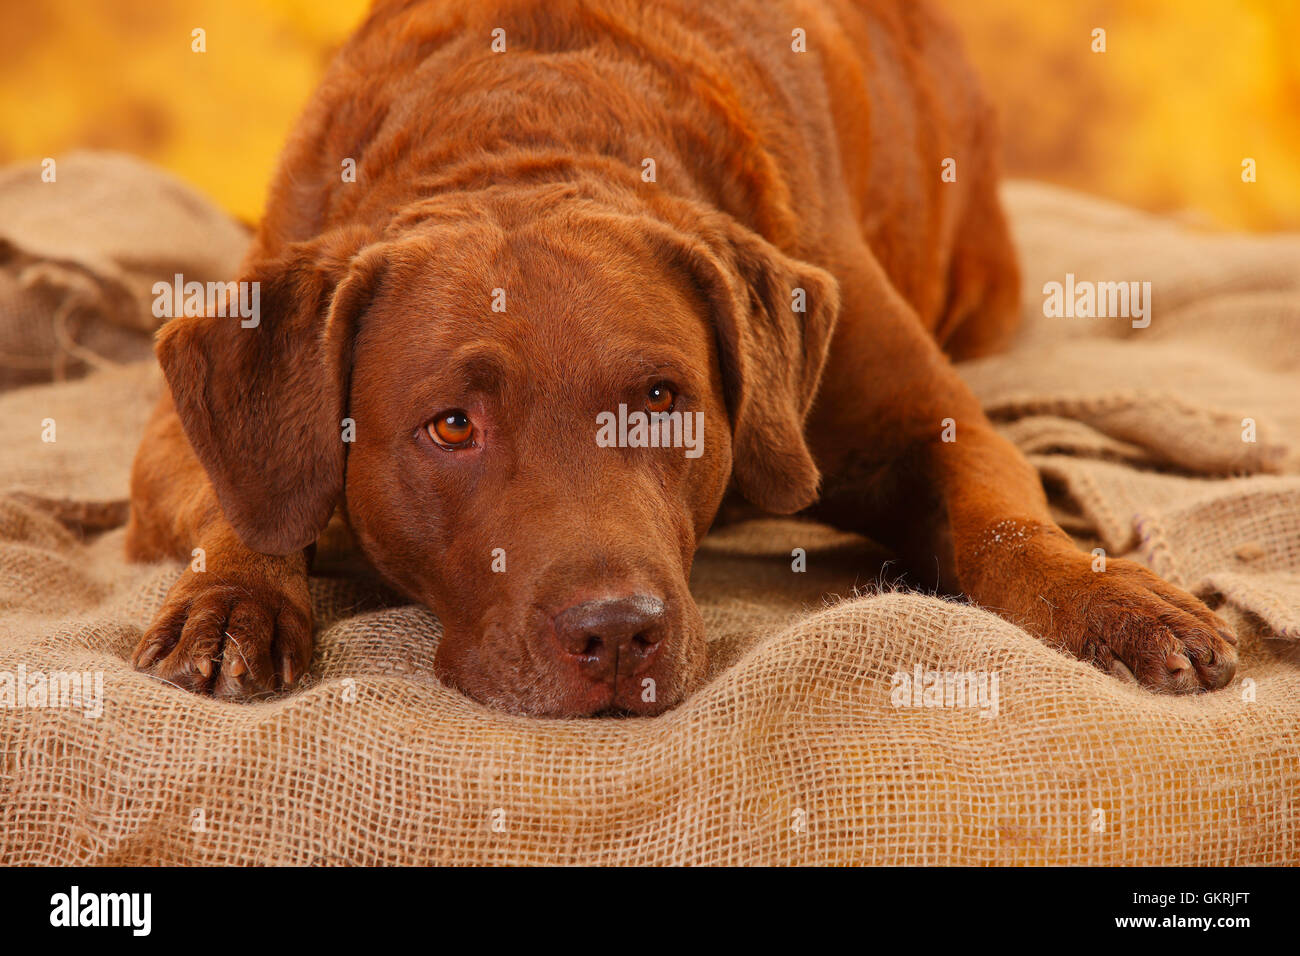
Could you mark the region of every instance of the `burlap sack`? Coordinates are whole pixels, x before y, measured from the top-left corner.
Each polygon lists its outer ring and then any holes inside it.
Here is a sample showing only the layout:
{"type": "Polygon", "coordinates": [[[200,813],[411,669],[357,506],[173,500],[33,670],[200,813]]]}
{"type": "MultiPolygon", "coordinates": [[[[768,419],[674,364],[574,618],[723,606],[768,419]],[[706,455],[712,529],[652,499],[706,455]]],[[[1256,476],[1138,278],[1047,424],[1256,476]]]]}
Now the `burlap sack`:
{"type": "Polygon", "coordinates": [[[1218,604],[1242,632],[1239,676],[1222,692],[1190,698],[1157,697],[1071,660],[980,608],[888,589],[887,557],[862,539],[795,521],[757,521],[725,529],[706,539],[691,583],[709,629],[713,661],[708,685],[674,711],[655,719],[540,721],[493,712],[442,687],[430,673],[439,625],[420,607],[384,608],[364,586],[348,579],[313,579],[319,641],[307,685],[273,701],[241,705],[202,700],[133,672],[125,659],[181,568],[123,563],[120,518],[130,458],[161,376],[149,363],[98,373],[78,383],[24,388],[0,401],[0,555],[0,668],[103,672],[103,707],[0,709],[0,863],[1085,863],[1212,864],[1295,863],[1300,856],[1300,748],[1294,732],[1300,717],[1300,481],[1295,454],[1300,412],[1300,299],[1297,240],[1191,235],[1158,220],[1038,185],[1009,188],[1009,207],[1025,254],[1027,330],[1016,350],[965,370],[991,411],[1041,468],[1059,514],[1084,545],[1133,554],[1218,604]],[[1043,317],[1041,284],[1065,272],[1157,282],[1156,310],[1148,330],[1043,317]],[[939,706],[892,692],[897,674],[982,674],[984,706],[939,706]],[[1241,442],[1243,417],[1258,420],[1257,442],[1241,442]],[[807,549],[807,571],[793,571],[791,549],[807,549]],[[43,420],[56,420],[57,442],[41,442],[43,420]]]}
{"type": "Polygon", "coordinates": [[[178,275],[202,283],[231,277],[248,242],[248,233],[190,187],[132,157],[114,153],[76,152],[55,159],[52,168],[36,161],[0,168],[0,391],[18,385],[76,377],[90,368],[107,367],[151,356],[152,333],[163,320],[152,315],[153,284],[178,275]]]}

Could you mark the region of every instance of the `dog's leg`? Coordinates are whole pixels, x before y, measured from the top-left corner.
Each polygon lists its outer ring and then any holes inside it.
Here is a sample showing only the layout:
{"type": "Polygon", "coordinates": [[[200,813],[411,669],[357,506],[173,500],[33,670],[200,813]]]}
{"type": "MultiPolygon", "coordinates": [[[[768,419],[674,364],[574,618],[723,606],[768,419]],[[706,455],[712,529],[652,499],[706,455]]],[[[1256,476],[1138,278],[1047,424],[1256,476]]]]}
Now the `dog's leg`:
{"type": "Polygon", "coordinates": [[[135,561],[176,557],[191,564],[169,592],[162,607],[135,650],[132,661],[137,668],[184,689],[230,699],[260,695],[291,684],[308,668],[311,652],[312,628],[305,553],[275,556],[254,553],[244,545],[222,515],[214,491],[184,435],[169,398],[164,398],[150,423],[134,462],[132,482],[132,510],[127,537],[127,553],[135,561]]]}
{"type": "Polygon", "coordinates": [[[958,591],[1054,644],[1121,677],[1131,676],[1152,689],[1177,693],[1224,686],[1235,673],[1235,637],[1226,624],[1199,601],[1134,562],[1110,558],[1101,571],[1052,520],[1038,475],[1013,445],[997,434],[963,381],[864,248],[849,266],[838,268],[843,304],[824,383],[808,423],[808,434],[823,475],[823,497],[813,512],[823,520],[862,532],[895,549],[912,570],[951,591],[958,591]]]}

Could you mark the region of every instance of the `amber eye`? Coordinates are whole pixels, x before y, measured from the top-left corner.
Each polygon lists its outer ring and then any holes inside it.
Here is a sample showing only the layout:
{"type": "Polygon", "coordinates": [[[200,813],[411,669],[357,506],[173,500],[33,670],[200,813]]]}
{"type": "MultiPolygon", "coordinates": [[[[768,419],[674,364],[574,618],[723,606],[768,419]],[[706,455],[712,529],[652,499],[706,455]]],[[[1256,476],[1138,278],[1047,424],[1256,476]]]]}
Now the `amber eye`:
{"type": "Polygon", "coordinates": [[[661,382],[651,387],[647,394],[647,410],[652,413],[666,413],[671,411],[676,401],[676,395],[667,383],[661,382]]]}
{"type": "Polygon", "coordinates": [[[429,434],[436,442],[444,447],[453,448],[466,445],[473,436],[474,430],[468,415],[462,410],[457,409],[440,413],[427,427],[429,434]]]}

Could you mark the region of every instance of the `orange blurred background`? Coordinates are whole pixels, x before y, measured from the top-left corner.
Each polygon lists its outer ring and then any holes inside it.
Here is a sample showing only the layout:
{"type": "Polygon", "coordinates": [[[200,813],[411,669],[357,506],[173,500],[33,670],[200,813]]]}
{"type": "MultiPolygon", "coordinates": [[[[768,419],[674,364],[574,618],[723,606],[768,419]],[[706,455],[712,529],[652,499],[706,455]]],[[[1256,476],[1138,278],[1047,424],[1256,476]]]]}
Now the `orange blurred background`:
{"type": "MultiPolygon", "coordinates": [[[[1295,0],[940,0],[961,26],[973,57],[1002,112],[1007,170],[1205,223],[1260,229],[1300,228],[1300,3],[1295,0]],[[1242,159],[1256,160],[1257,183],[1242,183],[1242,159]],[[1093,30],[1106,30],[1106,53],[1093,53],[1093,30]]],[[[256,220],[279,148],[334,48],[361,19],[369,0],[38,0],[0,0],[0,162],[54,156],[77,147],[113,148],[132,152],[175,171],[244,219],[256,220]],[[206,53],[191,53],[191,29],[206,29],[206,53]]]]}

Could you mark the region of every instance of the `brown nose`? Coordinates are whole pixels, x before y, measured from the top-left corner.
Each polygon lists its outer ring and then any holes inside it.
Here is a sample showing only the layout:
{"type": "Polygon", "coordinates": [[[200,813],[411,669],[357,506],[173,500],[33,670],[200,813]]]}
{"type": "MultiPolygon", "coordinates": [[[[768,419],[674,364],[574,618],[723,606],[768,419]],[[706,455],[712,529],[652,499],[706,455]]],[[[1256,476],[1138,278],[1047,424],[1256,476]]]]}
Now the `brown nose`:
{"type": "Polygon", "coordinates": [[[574,658],[582,670],[592,679],[612,684],[616,676],[629,677],[647,667],[665,633],[666,611],[662,600],[646,595],[637,595],[588,601],[565,609],[554,618],[554,628],[561,650],[574,658]]]}

